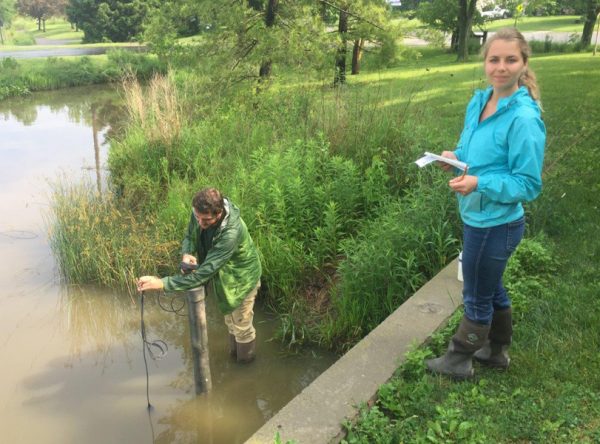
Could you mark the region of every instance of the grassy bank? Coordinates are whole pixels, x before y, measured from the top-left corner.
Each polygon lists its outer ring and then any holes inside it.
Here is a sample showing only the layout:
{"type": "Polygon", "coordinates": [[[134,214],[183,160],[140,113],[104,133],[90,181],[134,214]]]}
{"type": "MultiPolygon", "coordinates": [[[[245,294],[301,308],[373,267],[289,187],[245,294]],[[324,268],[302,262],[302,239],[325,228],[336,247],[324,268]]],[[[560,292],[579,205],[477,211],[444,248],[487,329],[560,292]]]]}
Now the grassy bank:
{"type": "Polygon", "coordinates": [[[600,243],[596,234],[600,212],[597,195],[599,189],[595,166],[600,159],[600,112],[596,104],[600,102],[600,93],[594,85],[600,70],[600,62],[588,55],[538,57],[533,62],[541,82],[545,111],[544,117],[549,134],[544,173],[545,186],[541,196],[529,209],[529,238],[519,247],[507,273],[507,282],[515,303],[516,318],[511,367],[507,374],[479,367],[475,381],[457,383],[425,373],[423,360],[443,352],[461,314],[457,313],[448,328],[434,336],[431,344],[410,353],[406,364],[398,369],[397,376],[380,388],[379,399],[372,409],[364,408],[357,424],[348,425],[349,433],[345,441],[352,443],[444,442],[501,443],[534,442],[569,443],[594,443],[600,441],[600,376],[597,371],[600,361],[597,319],[599,286],[596,274],[600,264],[600,243]]]}
{"type": "Polygon", "coordinates": [[[163,72],[167,69],[154,56],[115,49],[106,55],[67,57],[53,57],[28,59],[0,58],[0,100],[9,97],[24,95],[36,91],[57,89],[74,86],[79,86],[120,81],[126,74],[130,73],[140,79],[146,79],[158,72],[163,72]]]}

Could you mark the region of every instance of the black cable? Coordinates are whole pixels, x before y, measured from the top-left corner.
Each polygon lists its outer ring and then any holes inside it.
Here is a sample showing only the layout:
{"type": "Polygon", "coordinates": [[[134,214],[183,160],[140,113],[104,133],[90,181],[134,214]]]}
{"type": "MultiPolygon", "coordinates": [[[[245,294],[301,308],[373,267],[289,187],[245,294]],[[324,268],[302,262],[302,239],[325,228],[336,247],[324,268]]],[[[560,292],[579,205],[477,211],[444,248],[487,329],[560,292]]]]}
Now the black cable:
{"type": "MultiPolygon", "coordinates": [[[[153,360],[159,360],[164,358],[168,352],[168,346],[164,341],[159,339],[152,341],[148,341],[146,331],[144,317],[145,291],[141,291],[140,316],[140,323],[144,361],[146,376],[146,386],[147,406],[148,416],[151,428],[152,438],[152,442],[155,443],[155,433],[151,414],[154,408],[150,402],[149,391],[149,374],[148,363],[146,353],[147,352],[153,360]]],[[[185,306],[185,298],[183,298],[183,302],[181,306],[176,308],[174,304],[176,297],[171,297],[170,307],[166,307],[161,304],[160,293],[157,297],[158,305],[164,310],[179,315],[185,306]]]]}
{"type": "MultiPolygon", "coordinates": [[[[181,314],[186,304],[186,301],[184,297],[181,297],[182,301],[181,305],[176,308],[174,304],[175,304],[175,300],[181,298],[176,296],[172,296],[170,302],[170,307],[164,306],[161,301],[161,293],[157,297],[157,303],[161,309],[167,312],[173,313],[179,316],[186,316],[186,314],[181,314]]],[[[166,294],[163,291],[162,295],[166,294]]]]}
{"type": "Polygon", "coordinates": [[[141,295],[141,330],[143,353],[146,375],[146,389],[148,409],[150,410],[152,407],[149,396],[149,373],[146,352],[147,352],[153,360],[159,360],[165,357],[168,351],[168,346],[164,341],[160,340],[148,341],[146,336],[146,332],[144,318],[144,308],[145,294],[142,290],[141,295]],[[154,349],[158,349],[158,354],[155,353],[154,349]]]}

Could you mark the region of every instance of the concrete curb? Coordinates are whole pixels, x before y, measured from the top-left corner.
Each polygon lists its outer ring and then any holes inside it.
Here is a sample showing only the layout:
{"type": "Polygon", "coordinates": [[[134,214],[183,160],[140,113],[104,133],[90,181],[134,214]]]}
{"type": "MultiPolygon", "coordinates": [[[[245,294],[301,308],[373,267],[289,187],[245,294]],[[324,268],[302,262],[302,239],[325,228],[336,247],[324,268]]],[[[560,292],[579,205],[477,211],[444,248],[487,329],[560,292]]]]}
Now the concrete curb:
{"type": "Polygon", "coordinates": [[[377,327],[316,379],[247,440],[246,444],[272,444],[278,431],[283,444],[290,439],[299,444],[322,444],[340,441],[343,436],[342,422],[356,418],[359,403],[374,401],[379,386],[388,381],[404,360],[404,356],[413,344],[423,344],[433,332],[443,325],[462,302],[462,283],[457,280],[457,260],[455,260],[428,282],[377,327]]]}

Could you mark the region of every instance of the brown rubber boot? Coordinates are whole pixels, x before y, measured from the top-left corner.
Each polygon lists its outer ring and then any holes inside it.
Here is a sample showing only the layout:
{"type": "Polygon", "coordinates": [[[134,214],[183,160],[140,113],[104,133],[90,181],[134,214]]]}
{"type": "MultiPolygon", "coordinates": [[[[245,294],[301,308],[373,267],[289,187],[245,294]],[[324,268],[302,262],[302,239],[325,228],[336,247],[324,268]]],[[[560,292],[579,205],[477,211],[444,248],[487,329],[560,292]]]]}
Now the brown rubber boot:
{"type": "Polygon", "coordinates": [[[489,332],[490,326],[476,323],[463,316],[462,320],[457,331],[451,340],[446,353],[440,357],[426,361],[427,368],[431,373],[446,375],[457,380],[464,380],[472,377],[474,373],[472,362],[473,355],[484,343],[489,332]]]}
{"type": "Polygon", "coordinates": [[[248,363],[252,362],[255,358],[256,346],[256,341],[255,339],[248,343],[237,343],[237,363],[248,363]]]}
{"type": "Polygon", "coordinates": [[[232,358],[237,358],[237,345],[235,335],[231,334],[229,334],[229,353],[232,358]]]}
{"type": "Polygon", "coordinates": [[[508,368],[510,363],[510,358],[508,354],[508,349],[512,341],[512,310],[510,307],[506,309],[494,311],[493,317],[490,330],[488,337],[488,341],[473,355],[474,359],[483,365],[504,370],[508,368]]]}

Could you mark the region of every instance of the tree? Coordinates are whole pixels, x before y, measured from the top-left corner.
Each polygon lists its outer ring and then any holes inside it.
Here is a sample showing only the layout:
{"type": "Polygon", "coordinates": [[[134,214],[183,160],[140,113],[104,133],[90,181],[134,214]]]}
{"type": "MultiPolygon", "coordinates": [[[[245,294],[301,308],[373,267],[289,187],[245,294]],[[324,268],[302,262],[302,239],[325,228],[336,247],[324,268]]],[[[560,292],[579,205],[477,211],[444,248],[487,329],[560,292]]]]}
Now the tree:
{"type": "Polygon", "coordinates": [[[4,44],[4,39],[2,33],[2,28],[5,26],[9,26],[16,11],[16,0],[0,0],[0,43],[4,44]]]}
{"type": "Polygon", "coordinates": [[[458,14],[458,29],[457,52],[458,54],[457,61],[467,61],[469,56],[468,51],[469,38],[470,40],[473,19],[476,9],[477,0],[458,0],[459,9],[458,14]]]}
{"type": "MultiPolygon", "coordinates": [[[[273,28],[275,24],[276,17],[279,0],[267,0],[266,8],[263,9],[263,5],[260,0],[249,0],[249,6],[253,9],[257,11],[263,12],[264,9],[264,23],[267,31],[273,28]]],[[[268,58],[263,61],[259,69],[259,76],[262,81],[271,76],[272,63],[272,59],[268,58]]]]}
{"type": "Polygon", "coordinates": [[[393,46],[394,38],[398,36],[398,28],[390,25],[389,10],[385,1],[379,0],[319,0],[328,8],[337,11],[338,15],[337,29],[338,39],[335,61],[334,85],[345,83],[346,77],[346,62],[348,50],[348,42],[353,41],[352,62],[352,74],[358,74],[360,70],[360,63],[365,45],[367,41],[383,46],[393,46]]]}
{"type": "Polygon", "coordinates": [[[348,30],[348,12],[349,4],[345,2],[340,5],[339,14],[338,26],[339,40],[335,64],[334,85],[346,83],[346,69],[348,30]]]}
{"type": "Polygon", "coordinates": [[[84,42],[91,42],[110,41],[117,42],[131,41],[139,35],[149,9],[157,4],[159,0],[69,0],[66,10],[67,18],[84,32],[84,42]]]}
{"type": "Polygon", "coordinates": [[[43,30],[45,33],[45,20],[49,17],[61,13],[65,7],[65,2],[62,0],[18,0],[17,7],[19,13],[36,19],[38,23],[38,30],[43,30]]]}
{"type": "Polygon", "coordinates": [[[242,0],[231,2],[216,2],[212,0],[166,0],[151,11],[145,27],[144,38],[159,56],[168,56],[171,62],[194,69],[206,79],[227,88],[244,81],[264,83],[266,79],[276,74],[276,66],[283,64],[303,70],[323,66],[322,54],[332,45],[330,36],[324,36],[320,5],[313,0],[242,0]],[[180,34],[177,24],[184,9],[188,16],[193,16],[206,25],[201,38],[197,39],[193,45],[182,45],[177,43],[174,37],[180,34]]]}
{"type": "Polygon", "coordinates": [[[459,6],[457,0],[435,0],[428,2],[422,2],[417,11],[417,16],[420,20],[434,28],[445,33],[451,33],[451,42],[450,46],[453,51],[457,51],[458,43],[458,24],[459,6]]]}
{"type": "Polygon", "coordinates": [[[598,14],[600,13],[600,0],[587,0],[586,4],[585,19],[584,26],[581,39],[581,44],[583,47],[587,47],[591,45],[591,41],[598,14]]]}

